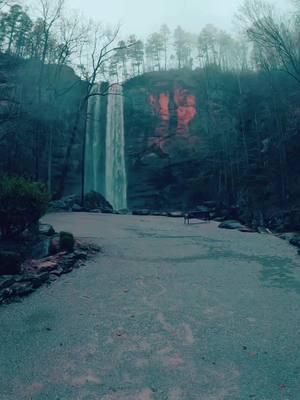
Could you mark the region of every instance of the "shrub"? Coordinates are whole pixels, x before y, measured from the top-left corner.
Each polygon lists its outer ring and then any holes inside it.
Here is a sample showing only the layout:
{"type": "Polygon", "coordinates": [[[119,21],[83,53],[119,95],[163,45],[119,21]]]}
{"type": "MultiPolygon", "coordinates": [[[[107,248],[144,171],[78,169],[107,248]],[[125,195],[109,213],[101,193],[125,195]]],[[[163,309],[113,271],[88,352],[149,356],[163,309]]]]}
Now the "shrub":
{"type": "Polygon", "coordinates": [[[12,177],[7,175],[0,177],[0,230],[3,238],[9,239],[17,236],[31,226],[37,223],[37,222],[46,212],[49,200],[49,195],[44,185],[38,182],[33,182],[21,177],[12,177]]]}
{"type": "Polygon", "coordinates": [[[21,262],[21,257],[19,253],[8,251],[0,251],[0,275],[15,275],[20,273],[21,262]]]}
{"type": "Polygon", "coordinates": [[[72,234],[68,232],[60,232],[59,243],[60,250],[63,251],[71,252],[74,250],[75,240],[73,234],[72,234]]]}

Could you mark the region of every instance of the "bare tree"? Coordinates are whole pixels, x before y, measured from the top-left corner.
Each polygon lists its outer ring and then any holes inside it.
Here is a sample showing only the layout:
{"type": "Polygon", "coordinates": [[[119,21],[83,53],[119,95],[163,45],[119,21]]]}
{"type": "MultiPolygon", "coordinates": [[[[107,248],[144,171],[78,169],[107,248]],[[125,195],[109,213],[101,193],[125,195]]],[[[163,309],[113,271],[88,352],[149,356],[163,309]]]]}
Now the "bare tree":
{"type": "Polygon", "coordinates": [[[41,64],[38,83],[38,94],[39,102],[41,99],[42,86],[44,75],[45,65],[50,42],[51,34],[54,27],[57,22],[61,17],[64,4],[66,0],[39,0],[42,24],[43,44],[41,60],[41,64]]]}
{"type": "Polygon", "coordinates": [[[57,55],[57,59],[56,61],[58,65],[64,65],[70,63],[73,57],[78,57],[79,50],[81,49],[87,38],[89,31],[88,25],[82,22],[82,16],[75,12],[72,15],[67,17],[63,16],[60,18],[60,22],[58,28],[57,38],[58,42],[57,55]]]}
{"type": "Polygon", "coordinates": [[[12,4],[16,4],[20,3],[18,1],[8,0],[0,0],[0,9],[1,11],[4,7],[9,6],[12,4]]]}
{"type": "Polygon", "coordinates": [[[282,69],[300,83],[300,56],[298,42],[299,37],[297,33],[297,28],[295,25],[295,20],[285,21],[278,17],[274,10],[274,6],[262,0],[246,0],[240,11],[239,18],[243,25],[250,40],[265,51],[274,52],[280,62],[282,69]]]}

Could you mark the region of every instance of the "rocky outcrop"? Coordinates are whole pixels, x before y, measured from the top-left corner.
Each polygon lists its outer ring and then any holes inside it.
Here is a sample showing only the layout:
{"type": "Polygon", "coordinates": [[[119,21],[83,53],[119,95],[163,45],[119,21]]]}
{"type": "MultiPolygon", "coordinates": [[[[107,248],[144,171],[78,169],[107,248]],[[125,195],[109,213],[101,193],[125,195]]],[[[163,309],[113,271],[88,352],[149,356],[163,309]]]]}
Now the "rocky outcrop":
{"type": "Polygon", "coordinates": [[[84,243],[77,241],[75,248],[71,253],[61,252],[49,257],[44,258],[40,260],[34,259],[30,259],[23,263],[21,273],[14,275],[4,275],[0,276],[0,304],[10,302],[18,298],[26,296],[30,294],[45,284],[49,284],[62,275],[70,273],[73,269],[82,265],[86,261],[88,257],[94,255],[101,250],[99,247],[91,243],[84,243]]]}
{"type": "Polygon", "coordinates": [[[91,191],[85,195],[84,202],[83,206],[86,211],[89,211],[98,210],[103,213],[113,213],[114,211],[112,205],[105,199],[103,195],[94,191],[91,191]]]}
{"type": "Polygon", "coordinates": [[[94,191],[91,191],[85,195],[83,205],[81,205],[81,201],[80,196],[76,195],[67,196],[55,201],[50,202],[49,207],[50,211],[59,212],[61,211],[66,212],[72,211],[75,212],[92,212],[113,213],[114,211],[112,205],[105,199],[103,195],[94,191]]]}
{"type": "Polygon", "coordinates": [[[173,73],[148,74],[143,77],[133,79],[125,84],[125,122],[129,209],[141,209],[145,208],[153,210],[163,209],[167,207],[175,209],[185,201],[182,185],[185,184],[187,170],[189,178],[194,176],[193,167],[198,156],[202,146],[202,132],[199,128],[200,108],[198,95],[195,82],[184,80],[181,73],[173,73]]]}

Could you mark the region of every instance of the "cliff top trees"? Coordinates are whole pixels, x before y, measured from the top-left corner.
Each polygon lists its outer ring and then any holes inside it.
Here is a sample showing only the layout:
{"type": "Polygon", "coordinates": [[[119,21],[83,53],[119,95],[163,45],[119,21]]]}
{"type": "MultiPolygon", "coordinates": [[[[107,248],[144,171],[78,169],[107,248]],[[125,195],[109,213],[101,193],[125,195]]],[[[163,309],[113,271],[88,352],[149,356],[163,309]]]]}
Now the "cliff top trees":
{"type": "Polygon", "coordinates": [[[171,32],[167,24],[163,24],[161,27],[160,32],[163,42],[164,50],[164,66],[165,70],[167,70],[168,64],[168,47],[170,39],[171,32]]]}
{"type": "Polygon", "coordinates": [[[163,51],[165,51],[165,43],[163,35],[160,33],[156,32],[156,33],[151,34],[147,41],[146,48],[147,57],[151,66],[152,71],[153,70],[161,70],[161,63],[163,51]]]}
{"type": "Polygon", "coordinates": [[[189,33],[184,31],[181,27],[182,26],[179,26],[175,29],[174,34],[174,46],[178,64],[178,68],[180,69],[183,67],[190,67],[191,65],[191,37],[189,33]]]}
{"type": "Polygon", "coordinates": [[[290,20],[284,20],[276,15],[274,8],[271,4],[261,0],[246,0],[240,11],[240,18],[250,40],[258,46],[261,50],[261,54],[266,56],[265,61],[269,59],[271,54],[276,57],[282,69],[295,79],[300,84],[300,60],[299,37],[300,31],[297,17],[290,20]]]}

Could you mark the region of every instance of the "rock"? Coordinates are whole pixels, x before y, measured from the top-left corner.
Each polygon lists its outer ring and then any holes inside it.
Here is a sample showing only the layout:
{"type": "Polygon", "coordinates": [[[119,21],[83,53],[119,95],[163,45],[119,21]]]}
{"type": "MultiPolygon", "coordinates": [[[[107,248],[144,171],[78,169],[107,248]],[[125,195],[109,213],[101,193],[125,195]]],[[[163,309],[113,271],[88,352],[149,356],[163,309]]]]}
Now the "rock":
{"type": "Polygon", "coordinates": [[[31,255],[32,258],[37,260],[42,259],[49,256],[51,253],[51,239],[49,238],[42,240],[34,246],[32,250],[31,255]]]}
{"type": "Polygon", "coordinates": [[[7,276],[0,276],[0,290],[5,289],[9,287],[15,283],[15,281],[14,276],[9,275],[7,276]]]}
{"type": "Polygon", "coordinates": [[[34,264],[36,271],[41,272],[39,273],[46,272],[50,272],[54,270],[58,267],[60,261],[58,257],[50,257],[39,262],[40,261],[36,261],[34,264]]]}
{"type": "Polygon", "coordinates": [[[109,208],[102,208],[101,212],[104,214],[113,214],[114,212],[114,210],[109,208]]]}
{"type": "Polygon", "coordinates": [[[162,212],[158,211],[151,211],[151,216],[162,216],[162,212]]]}
{"type": "Polygon", "coordinates": [[[40,223],[39,226],[39,233],[43,235],[49,236],[53,236],[55,233],[55,231],[53,227],[49,224],[40,223]]]}
{"type": "Polygon", "coordinates": [[[276,234],[277,237],[283,240],[289,241],[295,237],[296,233],[292,232],[285,232],[287,233],[282,233],[276,234]]]}
{"type": "Polygon", "coordinates": [[[244,227],[238,230],[241,232],[244,233],[257,233],[257,231],[248,227],[244,227]]]}
{"type": "Polygon", "coordinates": [[[298,234],[297,233],[294,237],[289,240],[289,243],[292,244],[292,245],[297,247],[300,248],[300,235],[298,234]]]}
{"type": "Polygon", "coordinates": [[[219,222],[223,222],[227,219],[224,217],[217,217],[213,218],[215,220],[213,221],[219,222]]]}
{"type": "Polygon", "coordinates": [[[219,228],[223,229],[236,230],[244,229],[246,227],[239,222],[240,221],[232,220],[227,220],[229,221],[225,221],[220,224],[219,223],[219,228]]]}
{"type": "Polygon", "coordinates": [[[75,251],[69,253],[63,252],[59,253],[55,256],[48,257],[40,260],[36,260],[29,259],[23,263],[22,268],[23,274],[17,275],[6,275],[0,276],[0,303],[5,302],[11,298],[26,296],[44,284],[49,283],[55,280],[59,277],[64,274],[70,273],[74,268],[78,267],[87,259],[89,254],[95,253],[101,251],[101,249],[98,245],[91,243],[81,243],[80,241],[76,241],[75,251]]]}
{"type": "Polygon", "coordinates": [[[50,275],[53,275],[57,277],[61,276],[64,272],[63,268],[62,267],[58,267],[56,270],[52,271],[50,275]]]}
{"type": "Polygon", "coordinates": [[[118,209],[117,214],[122,215],[128,215],[129,214],[129,210],[127,209],[120,209],[122,210],[119,210],[118,209]]]}
{"type": "Polygon", "coordinates": [[[256,229],[258,230],[256,231],[262,234],[270,234],[271,232],[269,229],[263,226],[258,226],[256,229]]]}
{"type": "Polygon", "coordinates": [[[113,213],[113,208],[111,204],[99,193],[94,191],[90,191],[92,192],[87,193],[84,198],[84,208],[88,211],[95,210],[99,210],[104,213],[113,213]]]}
{"type": "Polygon", "coordinates": [[[72,211],[75,212],[84,212],[85,210],[83,207],[78,204],[74,204],[72,208],[72,211]]]}
{"type": "Polygon", "coordinates": [[[139,216],[149,216],[151,214],[150,210],[146,209],[142,209],[140,210],[134,210],[132,211],[132,215],[139,216]]]}
{"type": "Polygon", "coordinates": [[[59,246],[60,250],[66,252],[70,253],[73,252],[75,244],[75,239],[73,234],[69,232],[67,232],[61,231],[59,235],[59,246]]]}
{"type": "Polygon", "coordinates": [[[92,243],[89,245],[89,249],[94,252],[101,252],[101,247],[93,243],[92,243]]]}
{"type": "Polygon", "coordinates": [[[48,282],[49,278],[49,273],[47,272],[46,272],[39,274],[34,276],[34,277],[31,282],[34,289],[36,289],[43,285],[44,284],[48,282]]]}
{"type": "Polygon", "coordinates": [[[80,204],[80,197],[76,195],[72,195],[70,196],[64,197],[58,200],[50,202],[49,205],[50,210],[57,211],[71,211],[75,204],[80,204]]]}
{"type": "Polygon", "coordinates": [[[88,256],[88,253],[86,251],[80,250],[75,250],[74,252],[75,260],[86,260],[88,256]]]}
{"type": "Polygon", "coordinates": [[[6,288],[0,291],[0,301],[1,303],[9,298],[13,296],[14,293],[12,289],[10,288],[12,287],[7,287],[9,288],[6,288]]]}
{"type": "Polygon", "coordinates": [[[52,255],[57,255],[55,254],[59,253],[60,249],[60,242],[58,237],[51,239],[50,247],[49,251],[51,256],[52,255]]]}
{"type": "Polygon", "coordinates": [[[33,292],[34,290],[34,289],[31,282],[19,282],[14,284],[10,287],[11,291],[12,289],[13,295],[21,297],[25,296],[33,292]]]}
{"type": "Polygon", "coordinates": [[[168,217],[175,218],[183,218],[184,214],[182,211],[173,211],[175,212],[170,212],[168,213],[168,217]]]}
{"type": "Polygon", "coordinates": [[[196,212],[197,211],[205,213],[209,213],[211,210],[212,209],[206,206],[199,206],[196,208],[196,212]]]}
{"type": "Polygon", "coordinates": [[[68,254],[68,255],[64,257],[60,264],[60,266],[63,270],[64,275],[65,274],[68,273],[72,271],[74,267],[74,265],[78,259],[77,259],[75,254],[71,253],[73,254],[68,254]]]}

